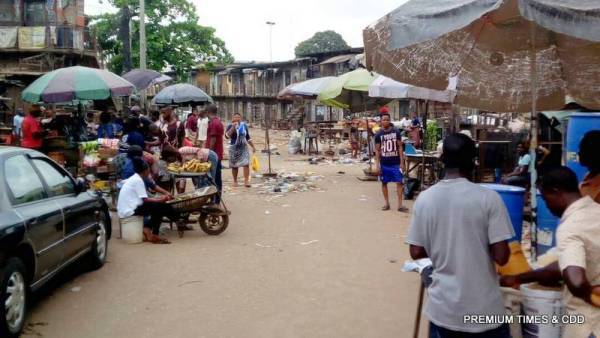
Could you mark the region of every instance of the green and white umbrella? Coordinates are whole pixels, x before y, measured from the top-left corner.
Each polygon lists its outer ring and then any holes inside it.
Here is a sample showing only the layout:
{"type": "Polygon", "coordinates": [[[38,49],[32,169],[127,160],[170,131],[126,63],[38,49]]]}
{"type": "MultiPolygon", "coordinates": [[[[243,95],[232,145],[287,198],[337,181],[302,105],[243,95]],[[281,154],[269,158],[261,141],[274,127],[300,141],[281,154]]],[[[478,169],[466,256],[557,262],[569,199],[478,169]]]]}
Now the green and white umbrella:
{"type": "Polygon", "coordinates": [[[56,103],[67,102],[77,100],[103,100],[113,96],[127,96],[131,94],[135,88],[133,84],[113,73],[106,70],[77,66],[60,69],[50,72],[42,76],[35,81],[24,90],[21,95],[23,100],[32,103],[56,103]]]}

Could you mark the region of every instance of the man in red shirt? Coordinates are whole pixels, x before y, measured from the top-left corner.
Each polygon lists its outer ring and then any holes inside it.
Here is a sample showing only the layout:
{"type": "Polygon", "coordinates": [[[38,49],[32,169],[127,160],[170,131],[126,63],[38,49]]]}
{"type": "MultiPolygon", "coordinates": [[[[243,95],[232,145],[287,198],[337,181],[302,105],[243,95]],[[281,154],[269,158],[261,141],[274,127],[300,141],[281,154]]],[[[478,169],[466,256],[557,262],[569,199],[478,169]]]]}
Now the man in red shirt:
{"type": "MultiPolygon", "coordinates": [[[[209,120],[207,132],[207,137],[205,147],[215,152],[218,157],[217,169],[216,173],[215,182],[219,191],[222,191],[222,175],[221,177],[223,154],[224,149],[223,144],[224,128],[222,123],[217,114],[217,106],[211,103],[206,109],[209,120]]],[[[216,198],[215,203],[220,203],[220,199],[216,198]]]]}
{"type": "Polygon", "coordinates": [[[41,112],[40,108],[37,106],[31,106],[29,113],[24,119],[22,125],[22,139],[21,146],[27,148],[41,150],[43,141],[43,130],[40,123],[39,119],[41,112]]]}

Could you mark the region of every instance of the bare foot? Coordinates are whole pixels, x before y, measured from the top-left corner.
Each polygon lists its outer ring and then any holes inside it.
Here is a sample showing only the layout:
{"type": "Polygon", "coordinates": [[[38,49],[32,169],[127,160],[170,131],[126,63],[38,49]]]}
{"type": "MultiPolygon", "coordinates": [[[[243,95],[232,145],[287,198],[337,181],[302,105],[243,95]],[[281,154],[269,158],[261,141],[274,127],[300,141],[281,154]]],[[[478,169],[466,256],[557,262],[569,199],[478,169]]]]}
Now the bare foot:
{"type": "Polygon", "coordinates": [[[234,182],[232,186],[234,187],[238,187],[238,183],[236,182],[234,182]]]}
{"type": "Polygon", "coordinates": [[[390,210],[390,206],[388,205],[386,205],[382,207],[381,210],[384,211],[390,210]]]}

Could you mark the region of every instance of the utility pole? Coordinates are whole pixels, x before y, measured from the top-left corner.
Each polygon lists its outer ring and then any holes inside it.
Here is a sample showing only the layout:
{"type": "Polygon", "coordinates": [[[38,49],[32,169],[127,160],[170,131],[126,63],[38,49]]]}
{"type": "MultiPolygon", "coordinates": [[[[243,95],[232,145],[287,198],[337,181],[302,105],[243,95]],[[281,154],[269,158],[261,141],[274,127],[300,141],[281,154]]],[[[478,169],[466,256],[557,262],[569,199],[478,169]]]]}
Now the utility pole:
{"type": "Polygon", "coordinates": [[[273,62],[272,45],[272,31],[273,27],[275,24],[275,22],[269,21],[267,21],[266,24],[269,25],[269,40],[270,58],[270,62],[273,62]]]}
{"type": "MultiPolygon", "coordinates": [[[[140,69],[145,70],[147,66],[146,61],[146,44],[145,19],[145,0],[139,0],[140,14],[140,69]]],[[[146,107],[146,91],[145,89],[141,91],[140,103],[142,108],[145,109],[146,107]]]]}

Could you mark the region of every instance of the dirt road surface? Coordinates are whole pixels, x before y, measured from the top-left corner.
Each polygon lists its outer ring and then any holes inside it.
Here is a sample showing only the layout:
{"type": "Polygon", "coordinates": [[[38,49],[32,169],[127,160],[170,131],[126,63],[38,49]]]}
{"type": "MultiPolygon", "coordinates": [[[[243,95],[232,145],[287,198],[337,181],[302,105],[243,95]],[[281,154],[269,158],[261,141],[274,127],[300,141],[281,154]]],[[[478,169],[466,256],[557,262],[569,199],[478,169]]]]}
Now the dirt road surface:
{"type": "MultiPolygon", "coordinates": [[[[274,156],[273,166],[277,171],[314,172],[324,177],[315,182],[317,187],[305,192],[291,192],[280,198],[275,194],[260,194],[261,187],[228,189],[224,196],[232,213],[228,231],[217,237],[206,236],[198,227],[180,239],[175,232],[167,232],[171,245],[127,244],[115,238],[110,241],[108,262],[102,269],[87,273],[67,272],[35,297],[25,330],[25,337],[83,338],[89,337],[411,337],[417,301],[418,275],[401,271],[402,264],[408,259],[408,249],[404,242],[410,216],[394,211],[381,211],[380,185],[376,182],[359,182],[363,166],[342,164],[309,165],[303,156],[286,156],[285,141],[281,141],[278,150],[283,156],[274,156]]],[[[231,186],[231,173],[226,169],[224,176],[226,186],[231,186]]],[[[260,155],[264,170],[266,163],[264,155],[260,155]]]]}

